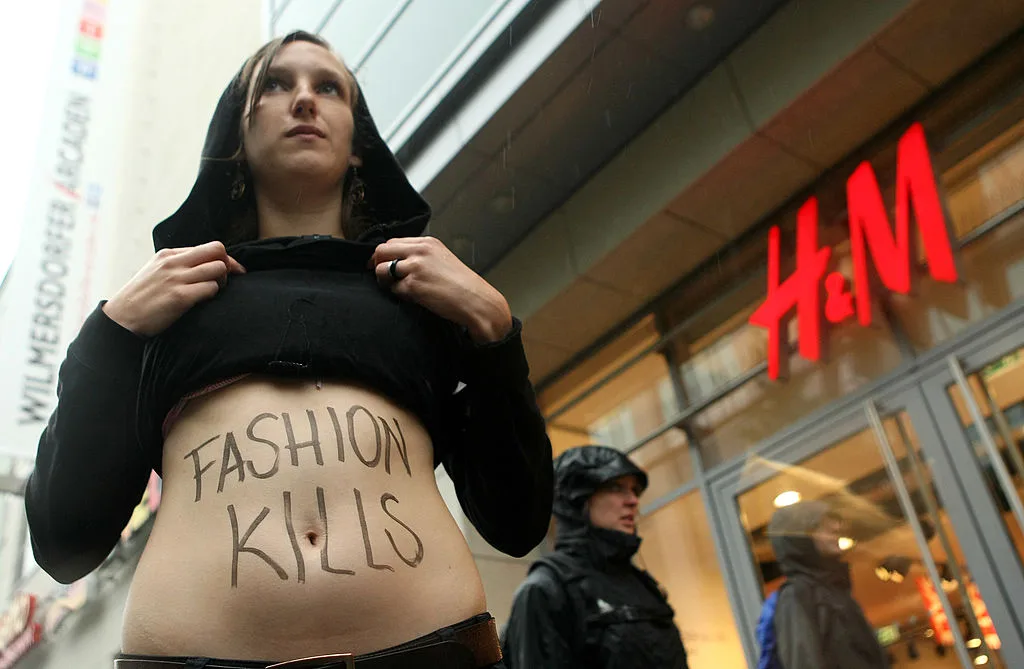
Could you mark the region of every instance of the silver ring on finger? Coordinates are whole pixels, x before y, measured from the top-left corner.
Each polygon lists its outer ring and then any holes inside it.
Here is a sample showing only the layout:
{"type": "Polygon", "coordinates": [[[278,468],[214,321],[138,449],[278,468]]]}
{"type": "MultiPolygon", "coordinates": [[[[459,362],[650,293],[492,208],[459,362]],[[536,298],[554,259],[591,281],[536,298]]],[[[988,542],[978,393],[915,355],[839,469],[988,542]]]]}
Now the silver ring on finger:
{"type": "Polygon", "coordinates": [[[398,271],[398,267],[399,259],[395,259],[390,262],[388,270],[389,274],[391,278],[394,282],[399,282],[402,278],[398,271]]]}

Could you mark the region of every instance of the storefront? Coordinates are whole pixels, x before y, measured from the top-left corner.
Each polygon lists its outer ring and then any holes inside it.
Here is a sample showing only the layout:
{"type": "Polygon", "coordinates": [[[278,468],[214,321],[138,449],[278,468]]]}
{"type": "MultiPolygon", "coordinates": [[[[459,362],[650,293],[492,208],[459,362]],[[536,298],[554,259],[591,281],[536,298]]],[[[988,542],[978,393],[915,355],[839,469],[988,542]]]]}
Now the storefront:
{"type": "Polygon", "coordinates": [[[641,561],[669,591],[694,669],[745,666],[757,657],[754,629],[762,601],[782,580],[765,529],[775,509],[801,499],[827,500],[848,522],[844,543],[852,570],[853,592],[898,667],[1024,667],[1024,340],[1024,38],[1017,37],[964,72],[692,274],[574,365],[538,385],[556,452],[581,443],[605,443],[629,452],[650,474],[651,484],[644,498],[641,561]],[[894,235],[906,221],[909,237],[894,235]],[[915,285],[905,285],[905,266],[915,285]]]}

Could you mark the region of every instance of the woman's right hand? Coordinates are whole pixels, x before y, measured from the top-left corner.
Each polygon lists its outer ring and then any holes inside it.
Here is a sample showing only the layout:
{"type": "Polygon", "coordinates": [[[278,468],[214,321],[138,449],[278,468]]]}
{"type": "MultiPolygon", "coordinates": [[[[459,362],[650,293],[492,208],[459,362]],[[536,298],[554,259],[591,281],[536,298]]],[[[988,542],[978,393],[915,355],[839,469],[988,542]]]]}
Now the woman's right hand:
{"type": "Polygon", "coordinates": [[[106,315],[123,327],[140,336],[154,336],[167,328],[198,302],[214,297],[225,282],[229,273],[244,273],[245,269],[229,255],[221,242],[213,241],[199,246],[159,250],[120,291],[102,307],[106,315]]]}

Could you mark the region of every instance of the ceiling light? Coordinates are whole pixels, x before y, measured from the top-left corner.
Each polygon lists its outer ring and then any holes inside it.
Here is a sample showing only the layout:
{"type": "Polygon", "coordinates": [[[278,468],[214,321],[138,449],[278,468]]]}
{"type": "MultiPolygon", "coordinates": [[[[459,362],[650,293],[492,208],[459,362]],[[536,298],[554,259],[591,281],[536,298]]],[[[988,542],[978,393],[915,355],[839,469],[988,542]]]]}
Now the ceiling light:
{"type": "Polygon", "coordinates": [[[974,664],[977,666],[982,666],[988,664],[990,658],[986,655],[978,655],[974,660],[974,664]]]}
{"type": "Polygon", "coordinates": [[[801,501],[802,498],[799,492],[790,490],[780,493],[774,500],[774,507],[781,508],[791,506],[801,501]]]}
{"type": "Polygon", "coordinates": [[[978,649],[981,645],[981,638],[974,638],[969,640],[968,640],[966,645],[970,649],[978,649]]]}
{"type": "Polygon", "coordinates": [[[838,540],[838,546],[841,551],[847,551],[853,548],[855,544],[855,540],[849,537],[840,537],[838,540]]]}
{"type": "Polygon", "coordinates": [[[715,18],[715,12],[713,8],[703,4],[697,4],[690,9],[686,15],[686,23],[691,30],[698,31],[702,31],[711,25],[715,18]]]}

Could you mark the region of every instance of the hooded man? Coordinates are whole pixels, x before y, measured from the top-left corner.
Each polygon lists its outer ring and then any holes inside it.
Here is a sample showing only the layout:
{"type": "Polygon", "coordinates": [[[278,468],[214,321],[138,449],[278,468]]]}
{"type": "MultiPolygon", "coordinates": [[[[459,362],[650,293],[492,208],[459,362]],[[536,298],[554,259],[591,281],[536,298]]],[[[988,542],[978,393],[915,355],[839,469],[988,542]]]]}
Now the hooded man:
{"type": "Polygon", "coordinates": [[[778,596],[774,618],[777,655],[783,669],[888,669],[889,664],[873,630],[852,594],[849,565],[843,561],[839,540],[844,523],[823,501],[809,501],[778,509],[769,524],[768,533],[776,556],[786,580],[778,596]]]}
{"type": "Polygon", "coordinates": [[[642,542],[636,533],[638,498],[648,484],[647,475],[621,452],[605,446],[583,446],[564,451],[554,462],[555,482],[554,512],[558,529],[555,551],[532,564],[527,578],[517,590],[504,639],[504,654],[511,669],[687,669],[686,655],[671,607],[654,578],[630,562],[642,542]]]}

